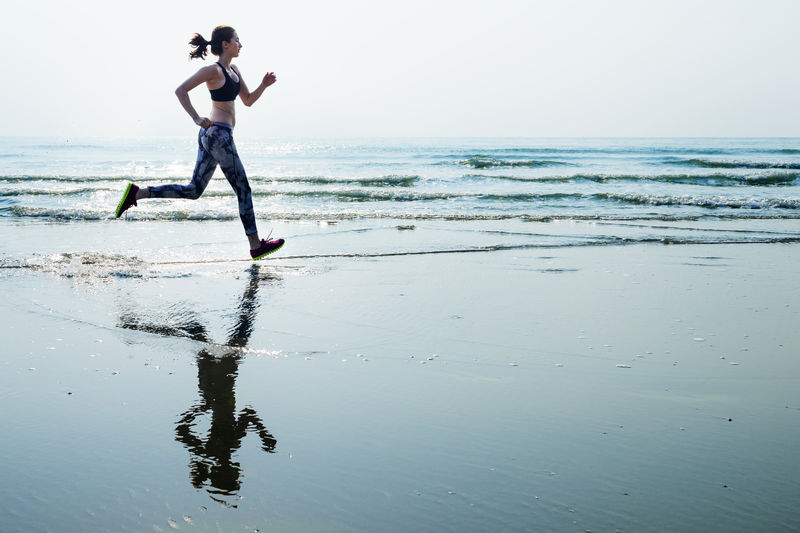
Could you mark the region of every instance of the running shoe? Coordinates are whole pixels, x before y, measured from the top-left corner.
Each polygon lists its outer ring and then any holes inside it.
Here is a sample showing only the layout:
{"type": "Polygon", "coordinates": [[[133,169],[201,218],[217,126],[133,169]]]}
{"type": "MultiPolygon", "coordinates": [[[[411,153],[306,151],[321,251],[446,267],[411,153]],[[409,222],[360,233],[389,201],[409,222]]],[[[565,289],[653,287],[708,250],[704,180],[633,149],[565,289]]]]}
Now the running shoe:
{"type": "Polygon", "coordinates": [[[268,241],[266,239],[262,239],[259,248],[250,250],[250,253],[253,260],[258,260],[272,253],[281,248],[284,244],[284,239],[280,238],[279,239],[268,241]]]}
{"type": "Polygon", "coordinates": [[[122,198],[119,203],[116,210],[116,218],[118,218],[128,209],[132,206],[137,206],[136,195],[139,190],[139,187],[132,183],[129,183],[124,193],[122,198]]]}

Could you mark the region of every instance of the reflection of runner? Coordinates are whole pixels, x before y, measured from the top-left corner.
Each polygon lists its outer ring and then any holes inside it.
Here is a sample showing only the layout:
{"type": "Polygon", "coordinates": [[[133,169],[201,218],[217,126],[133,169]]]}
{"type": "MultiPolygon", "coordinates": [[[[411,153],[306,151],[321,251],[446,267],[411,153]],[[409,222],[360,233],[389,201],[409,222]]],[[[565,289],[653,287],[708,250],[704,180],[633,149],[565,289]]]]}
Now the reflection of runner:
{"type": "MultiPolygon", "coordinates": [[[[260,268],[254,264],[249,270],[249,281],[235,314],[235,322],[229,331],[226,346],[231,347],[221,356],[214,355],[206,349],[202,349],[197,356],[199,399],[193,406],[181,414],[176,425],[176,440],[185,445],[190,452],[190,481],[197,489],[209,484],[207,490],[212,499],[226,505],[235,506],[225,501],[225,497],[235,496],[240,488],[241,465],[233,459],[248,431],[255,431],[260,438],[262,451],[273,453],[277,443],[276,439],[267,429],[254,409],[248,406],[236,412],[235,383],[242,354],[240,350],[233,349],[246,346],[252,333],[259,305],[257,297],[260,279],[260,268]],[[199,418],[210,414],[210,427],[205,435],[197,435],[195,427],[199,418]]],[[[189,337],[200,342],[209,343],[210,339],[205,326],[193,316],[177,326],[165,326],[162,321],[152,323],[144,322],[131,313],[123,313],[120,318],[122,327],[156,333],[189,337]]]]}
{"type": "Polygon", "coordinates": [[[279,249],[284,243],[283,239],[268,240],[259,239],[252,202],[252,192],[233,140],[233,128],[235,124],[235,100],[238,95],[246,106],[250,106],[258,100],[266,88],[276,82],[276,76],[271,72],[266,74],[257,88],[250,92],[237,67],[231,64],[232,59],[239,56],[242,45],[234,29],[228,26],[219,26],[213,30],[211,41],[207,41],[197,33],[189,43],[196,47],[189,57],[204,59],[209,44],[213,54],[220,57],[216,64],[203,67],[181,84],[175,92],[182,106],[200,128],[198,140],[198,156],[191,182],[187,185],[174,184],[140,188],[133,183],[129,183],[115,212],[117,218],[139,200],[149,198],[174,198],[197,199],[202,195],[218,165],[222,168],[224,174],[237,196],[240,217],[250,244],[250,254],[255,261],[279,249]],[[191,103],[188,92],[204,82],[209,90],[212,102],[211,118],[200,117],[191,103]]]}
{"type": "MultiPolygon", "coordinates": [[[[242,352],[232,350],[221,357],[216,357],[203,350],[197,356],[198,382],[201,398],[196,404],[182,414],[176,426],[176,439],[187,447],[192,455],[190,462],[190,476],[193,487],[200,488],[208,482],[212,486],[207,490],[213,499],[225,503],[220,497],[235,495],[239,489],[240,464],[232,460],[233,453],[240,448],[241,442],[248,430],[256,431],[260,437],[262,450],[270,453],[274,452],[277,441],[264,425],[254,409],[245,407],[236,414],[235,395],[235,381],[242,352]],[[205,440],[193,433],[196,418],[210,411],[211,423],[205,440]]],[[[241,347],[246,345],[252,332],[258,306],[257,295],[259,276],[258,268],[254,265],[250,271],[250,281],[240,303],[235,324],[230,331],[226,346],[241,347]]]]}
{"type": "Polygon", "coordinates": [[[202,350],[197,359],[199,387],[202,399],[182,414],[176,426],[176,440],[184,444],[191,453],[190,466],[190,477],[192,485],[198,489],[209,483],[208,492],[214,500],[226,503],[221,497],[236,495],[240,487],[240,463],[233,461],[233,454],[240,448],[242,440],[250,429],[257,432],[261,440],[263,450],[269,453],[274,452],[277,441],[264,425],[254,409],[246,407],[236,413],[234,388],[239,355],[229,355],[217,358],[202,350]],[[196,418],[210,412],[211,419],[210,428],[205,439],[193,433],[196,418]]]}

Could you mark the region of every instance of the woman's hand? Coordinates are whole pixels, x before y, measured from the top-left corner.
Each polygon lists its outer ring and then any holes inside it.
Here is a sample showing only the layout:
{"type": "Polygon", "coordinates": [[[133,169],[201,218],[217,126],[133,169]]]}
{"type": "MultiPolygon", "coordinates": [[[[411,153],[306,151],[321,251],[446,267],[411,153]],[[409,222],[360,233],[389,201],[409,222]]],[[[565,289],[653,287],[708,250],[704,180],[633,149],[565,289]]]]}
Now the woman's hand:
{"type": "Polygon", "coordinates": [[[232,66],[239,77],[241,84],[241,88],[239,94],[240,97],[245,106],[251,106],[258,100],[265,90],[268,87],[276,82],[276,77],[274,73],[270,72],[264,75],[261,83],[254,91],[250,92],[243,78],[236,67],[232,66]]]}
{"type": "Polygon", "coordinates": [[[197,117],[199,118],[195,120],[195,124],[199,126],[204,129],[209,127],[213,125],[212,121],[206,117],[197,117]]]}
{"type": "Polygon", "coordinates": [[[275,72],[268,72],[263,78],[262,83],[266,89],[266,87],[268,87],[276,82],[276,77],[274,73],[275,72]]]}

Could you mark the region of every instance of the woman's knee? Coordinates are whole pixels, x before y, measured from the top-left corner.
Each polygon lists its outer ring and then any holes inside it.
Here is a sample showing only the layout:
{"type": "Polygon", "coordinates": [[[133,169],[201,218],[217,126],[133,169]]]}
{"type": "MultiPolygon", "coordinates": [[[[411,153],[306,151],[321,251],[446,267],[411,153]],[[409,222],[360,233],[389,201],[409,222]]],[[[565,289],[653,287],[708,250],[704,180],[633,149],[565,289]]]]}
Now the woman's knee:
{"type": "Polygon", "coordinates": [[[191,187],[186,189],[185,194],[186,192],[186,198],[191,200],[195,200],[199,199],[203,192],[199,190],[195,187],[191,187]]]}

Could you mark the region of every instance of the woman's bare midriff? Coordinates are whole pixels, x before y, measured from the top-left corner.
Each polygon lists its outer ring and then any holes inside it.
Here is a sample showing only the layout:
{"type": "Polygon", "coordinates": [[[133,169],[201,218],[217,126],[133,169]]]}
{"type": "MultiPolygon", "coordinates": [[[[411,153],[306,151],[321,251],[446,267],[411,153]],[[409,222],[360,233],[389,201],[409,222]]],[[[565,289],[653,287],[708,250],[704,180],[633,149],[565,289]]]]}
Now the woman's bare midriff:
{"type": "Polygon", "coordinates": [[[210,120],[214,122],[223,122],[235,127],[235,105],[234,101],[228,101],[224,102],[216,101],[212,101],[212,110],[210,120]]]}

